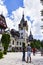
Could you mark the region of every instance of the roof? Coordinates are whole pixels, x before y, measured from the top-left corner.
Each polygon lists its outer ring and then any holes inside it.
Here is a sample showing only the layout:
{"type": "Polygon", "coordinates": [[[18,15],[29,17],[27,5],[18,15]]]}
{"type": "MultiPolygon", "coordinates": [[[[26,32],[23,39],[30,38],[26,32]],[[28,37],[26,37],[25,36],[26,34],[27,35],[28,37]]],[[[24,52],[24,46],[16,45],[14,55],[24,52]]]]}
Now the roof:
{"type": "Polygon", "coordinates": [[[1,14],[0,17],[0,28],[2,28],[6,29],[7,27],[6,21],[4,16],[1,14]]]}
{"type": "Polygon", "coordinates": [[[25,21],[24,17],[24,13],[22,16],[21,22],[20,20],[19,28],[24,27],[28,26],[27,25],[27,21],[25,21]]]}
{"type": "Polygon", "coordinates": [[[29,42],[33,40],[33,36],[30,30],[30,34],[27,40],[29,41],[27,42],[29,42]]]}
{"type": "Polygon", "coordinates": [[[26,20],[24,20],[24,15],[23,13],[22,18],[20,23],[22,23],[26,20]]]}
{"type": "Polygon", "coordinates": [[[17,36],[18,38],[20,36],[19,31],[17,31],[13,29],[12,28],[10,32],[13,37],[17,36]]]}

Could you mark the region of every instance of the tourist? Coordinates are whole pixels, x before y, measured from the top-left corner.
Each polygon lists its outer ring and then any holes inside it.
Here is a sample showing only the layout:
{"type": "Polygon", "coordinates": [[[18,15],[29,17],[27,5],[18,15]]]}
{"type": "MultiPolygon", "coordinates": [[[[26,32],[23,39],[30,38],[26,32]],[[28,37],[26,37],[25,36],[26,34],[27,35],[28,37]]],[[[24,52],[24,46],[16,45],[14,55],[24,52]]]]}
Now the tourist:
{"type": "Polygon", "coordinates": [[[22,46],[23,50],[23,54],[22,61],[25,61],[25,44],[24,42],[22,46]]]}
{"type": "Polygon", "coordinates": [[[30,59],[30,64],[31,62],[31,48],[29,44],[28,43],[27,50],[27,64],[29,59],[30,59]]]}

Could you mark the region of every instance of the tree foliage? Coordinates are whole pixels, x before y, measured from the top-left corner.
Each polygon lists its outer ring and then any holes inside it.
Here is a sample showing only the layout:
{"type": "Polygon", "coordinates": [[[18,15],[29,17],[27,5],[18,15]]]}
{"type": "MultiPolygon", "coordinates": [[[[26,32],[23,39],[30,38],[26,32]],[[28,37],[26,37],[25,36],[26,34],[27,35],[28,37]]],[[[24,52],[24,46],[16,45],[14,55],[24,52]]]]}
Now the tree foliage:
{"type": "Polygon", "coordinates": [[[3,58],[3,54],[0,50],[0,59],[3,58]]]}
{"type": "Polygon", "coordinates": [[[41,46],[43,49],[43,39],[41,42],[41,46]]]}
{"type": "Polygon", "coordinates": [[[10,35],[5,33],[3,35],[2,33],[2,38],[1,39],[2,45],[4,48],[4,53],[6,54],[10,41],[10,35]]]}
{"type": "Polygon", "coordinates": [[[34,39],[30,44],[32,48],[35,48],[40,49],[41,45],[41,44],[40,40],[38,40],[34,39]]]}

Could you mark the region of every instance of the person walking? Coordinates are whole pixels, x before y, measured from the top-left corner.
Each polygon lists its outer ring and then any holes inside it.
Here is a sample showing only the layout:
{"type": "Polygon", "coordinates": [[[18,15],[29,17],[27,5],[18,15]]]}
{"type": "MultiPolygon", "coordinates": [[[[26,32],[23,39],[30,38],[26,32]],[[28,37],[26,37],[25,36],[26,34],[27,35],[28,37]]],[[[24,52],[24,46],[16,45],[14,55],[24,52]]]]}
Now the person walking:
{"type": "Polygon", "coordinates": [[[31,62],[31,47],[28,43],[27,50],[27,64],[29,60],[30,58],[30,64],[31,62]]]}

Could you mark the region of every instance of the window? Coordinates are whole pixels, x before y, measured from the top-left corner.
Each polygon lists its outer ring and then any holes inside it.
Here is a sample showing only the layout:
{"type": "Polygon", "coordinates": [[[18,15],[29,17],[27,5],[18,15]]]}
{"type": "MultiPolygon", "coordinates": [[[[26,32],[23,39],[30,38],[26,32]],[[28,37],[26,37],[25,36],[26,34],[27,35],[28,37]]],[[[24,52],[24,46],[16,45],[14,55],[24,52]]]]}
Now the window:
{"type": "Polygon", "coordinates": [[[14,45],[14,39],[12,44],[14,45]]]}
{"type": "Polygon", "coordinates": [[[18,46],[17,49],[18,51],[18,46]]]}
{"type": "Polygon", "coordinates": [[[43,21],[43,18],[40,20],[43,21]]]}
{"type": "Polygon", "coordinates": [[[3,28],[2,31],[3,32],[4,32],[3,28]]]}
{"type": "Polygon", "coordinates": [[[20,44],[21,46],[21,41],[20,44]]]}
{"type": "Polygon", "coordinates": [[[21,36],[21,39],[23,39],[23,36],[21,36]]]}
{"type": "Polygon", "coordinates": [[[17,44],[18,46],[18,41],[17,44]]]}
{"type": "Polygon", "coordinates": [[[21,46],[20,49],[21,51],[21,46]]]}
{"type": "Polygon", "coordinates": [[[41,16],[43,16],[43,9],[41,12],[41,16]]]}
{"type": "Polygon", "coordinates": [[[20,34],[23,35],[23,33],[20,34]]]}
{"type": "Polygon", "coordinates": [[[1,28],[0,30],[1,32],[1,28]]]}
{"type": "Polygon", "coordinates": [[[2,30],[0,28],[0,33],[2,33],[2,30]]]}

